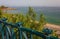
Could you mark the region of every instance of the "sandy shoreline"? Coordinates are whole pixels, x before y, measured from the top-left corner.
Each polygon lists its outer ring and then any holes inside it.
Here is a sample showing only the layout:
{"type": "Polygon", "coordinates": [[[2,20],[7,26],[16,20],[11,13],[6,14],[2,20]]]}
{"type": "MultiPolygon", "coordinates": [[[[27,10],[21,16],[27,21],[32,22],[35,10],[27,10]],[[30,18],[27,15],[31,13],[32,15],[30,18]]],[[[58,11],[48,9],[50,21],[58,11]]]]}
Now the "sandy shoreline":
{"type": "Polygon", "coordinates": [[[60,31],[60,25],[57,25],[48,23],[44,26],[47,28],[60,31]]]}

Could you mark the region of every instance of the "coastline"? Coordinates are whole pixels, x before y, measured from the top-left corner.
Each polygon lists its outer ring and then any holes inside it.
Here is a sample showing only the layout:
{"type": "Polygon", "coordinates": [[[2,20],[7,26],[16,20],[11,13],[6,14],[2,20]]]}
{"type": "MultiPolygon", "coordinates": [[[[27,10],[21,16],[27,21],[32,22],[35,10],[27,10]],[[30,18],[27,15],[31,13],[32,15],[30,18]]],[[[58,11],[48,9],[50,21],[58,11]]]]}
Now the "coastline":
{"type": "Polygon", "coordinates": [[[51,29],[60,31],[60,25],[53,24],[49,23],[48,22],[45,26],[44,24],[44,27],[51,29]]]}

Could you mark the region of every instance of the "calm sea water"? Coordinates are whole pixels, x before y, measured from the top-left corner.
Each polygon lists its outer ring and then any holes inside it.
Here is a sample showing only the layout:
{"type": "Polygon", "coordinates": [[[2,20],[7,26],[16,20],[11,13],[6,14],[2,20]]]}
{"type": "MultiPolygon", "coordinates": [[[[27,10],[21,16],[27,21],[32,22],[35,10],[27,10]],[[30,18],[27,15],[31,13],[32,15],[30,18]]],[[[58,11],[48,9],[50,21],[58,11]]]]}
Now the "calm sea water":
{"type": "MultiPolygon", "coordinates": [[[[43,13],[45,15],[46,19],[47,22],[55,24],[60,25],[60,7],[33,7],[37,15],[37,21],[39,18],[40,13],[43,13]]],[[[8,10],[8,12],[15,14],[23,13],[24,14],[28,13],[28,7],[12,7],[18,9],[16,10],[10,10],[12,11],[8,10]]]]}

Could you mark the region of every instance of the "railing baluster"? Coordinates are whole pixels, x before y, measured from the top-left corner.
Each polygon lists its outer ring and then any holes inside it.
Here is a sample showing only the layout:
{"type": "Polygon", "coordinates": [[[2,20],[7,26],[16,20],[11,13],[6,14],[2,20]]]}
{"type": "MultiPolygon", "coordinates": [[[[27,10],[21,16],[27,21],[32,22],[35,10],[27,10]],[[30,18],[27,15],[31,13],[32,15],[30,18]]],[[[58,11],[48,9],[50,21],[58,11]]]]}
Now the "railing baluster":
{"type": "Polygon", "coordinates": [[[8,27],[6,25],[6,39],[9,39],[8,27]]]}
{"type": "Polygon", "coordinates": [[[1,31],[2,37],[2,39],[4,39],[4,30],[1,31]]]}
{"type": "Polygon", "coordinates": [[[4,30],[1,22],[0,24],[0,32],[2,36],[2,39],[4,39],[4,30]]]}
{"type": "Polygon", "coordinates": [[[6,32],[6,39],[9,39],[9,35],[7,29],[6,32]]]}
{"type": "Polygon", "coordinates": [[[24,37],[26,38],[24,39],[28,39],[27,34],[26,36],[26,32],[22,32],[24,37]]]}
{"type": "Polygon", "coordinates": [[[18,30],[19,28],[19,39],[22,39],[22,30],[20,28],[23,26],[19,24],[21,23],[18,23],[19,27],[18,30]]]}
{"type": "Polygon", "coordinates": [[[12,33],[11,39],[16,39],[15,33],[13,28],[11,31],[12,33]]]}
{"type": "MultiPolygon", "coordinates": [[[[52,39],[55,39],[56,37],[51,37],[52,36],[48,37],[45,35],[43,33],[32,30],[31,29],[29,29],[22,27],[21,23],[20,25],[17,25],[17,26],[13,24],[10,24],[4,21],[0,21],[0,24],[2,23],[11,26],[12,28],[11,28],[11,32],[10,35],[11,35],[11,39],[16,39],[17,36],[16,36],[16,33],[14,32],[14,28],[18,28],[18,33],[19,33],[19,39],[22,39],[22,34],[23,34],[23,31],[30,33],[30,39],[33,39],[33,34],[35,34],[35,35],[42,37],[43,39],[48,39],[48,38],[51,39],[52,38],[52,39]]],[[[0,31],[2,35],[2,39],[5,39],[4,37],[6,36],[6,39],[10,39],[9,37],[9,32],[10,32],[7,28],[6,26],[0,27],[2,29],[0,31]],[[6,31],[6,35],[4,36],[4,33],[5,33],[4,31],[6,31]],[[4,30],[4,28],[6,28],[6,30],[4,30]],[[3,28],[3,27],[5,27],[3,28]],[[2,28],[3,28],[3,29],[2,28]]],[[[26,36],[26,39],[27,39],[27,37],[25,33],[24,34],[26,36]]],[[[0,25],[1,26],[1,25],[0,25]]],[[[58,38],[57,39],[58,39],[58,38]]]]}
{"type": "Polygon", "coordinates": [[[20,29],[20,39],[22,39],[22,31],[20,29]]]}
{"type": "Polygon", "coordinates": [[[22,39],[22,32],[20,28],[19,29],[19,39],[22,39]]]}
{"type": "Polygon", "coordinates": [[[31,33],[30,34],[30,39],[33,39],[33,37],[31,33]]]}

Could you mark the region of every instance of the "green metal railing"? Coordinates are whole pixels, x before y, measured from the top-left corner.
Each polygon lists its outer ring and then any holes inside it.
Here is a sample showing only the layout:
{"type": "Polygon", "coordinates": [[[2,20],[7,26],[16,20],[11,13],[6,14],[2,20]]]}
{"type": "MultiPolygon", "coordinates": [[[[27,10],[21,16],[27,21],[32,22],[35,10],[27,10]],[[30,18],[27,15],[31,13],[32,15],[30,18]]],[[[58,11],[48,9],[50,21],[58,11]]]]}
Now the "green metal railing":
{"type": "Polygon", "coordinates": [[[3,39],[23,39],[24,36],[25,39],[29,39],[27,35],[27,33],[30,33],[30,39],[34,39],[32,36],[33,34],[40,37],[44,39],[59,39],[51,36],[48,36],[41,32],[40,32],[30,29],[22,27],[22,23],[20,22],[19,22],[15,24],[6,22],[5,20],[0,20],[0,35],[1,33],[0,38],[3,39]],[[16,32],[15,30],[16,28],[16,32]]]}

